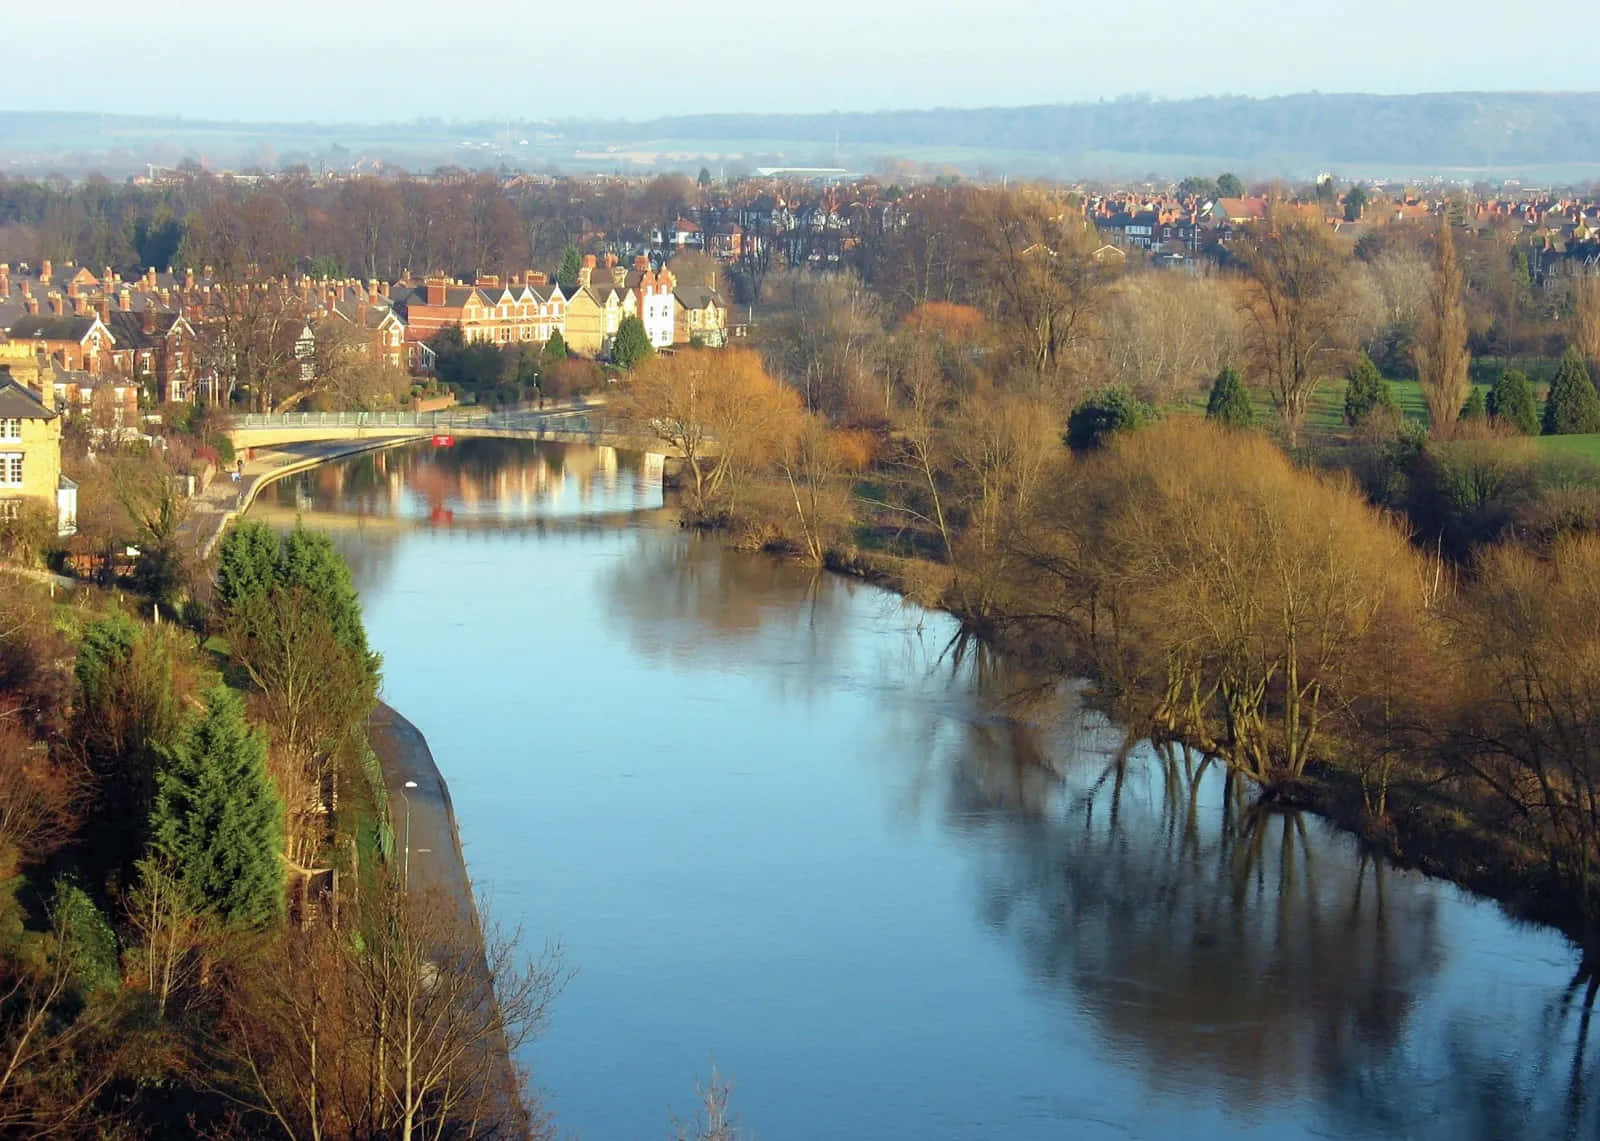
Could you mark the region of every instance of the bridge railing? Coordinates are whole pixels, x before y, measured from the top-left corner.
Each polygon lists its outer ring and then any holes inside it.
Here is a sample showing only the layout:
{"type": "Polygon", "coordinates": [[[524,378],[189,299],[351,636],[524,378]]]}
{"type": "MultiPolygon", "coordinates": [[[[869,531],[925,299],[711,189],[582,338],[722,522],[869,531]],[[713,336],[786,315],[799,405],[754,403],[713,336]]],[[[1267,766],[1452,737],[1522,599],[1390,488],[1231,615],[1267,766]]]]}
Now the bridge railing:
{"type": "Polygon", "coordinates": [[[517,411],[493,413],[484,411],[446,410],[435,412],[302,412],[236,414],[233,419],[234,431],[301,429],[328,429],[334,431],[373,429],[413,430],[418,432],[441,433],[462,429],[539,433],[572,433],[592,435],[632,435],[638,430],[629,422],[576,410],[517,411]]]}

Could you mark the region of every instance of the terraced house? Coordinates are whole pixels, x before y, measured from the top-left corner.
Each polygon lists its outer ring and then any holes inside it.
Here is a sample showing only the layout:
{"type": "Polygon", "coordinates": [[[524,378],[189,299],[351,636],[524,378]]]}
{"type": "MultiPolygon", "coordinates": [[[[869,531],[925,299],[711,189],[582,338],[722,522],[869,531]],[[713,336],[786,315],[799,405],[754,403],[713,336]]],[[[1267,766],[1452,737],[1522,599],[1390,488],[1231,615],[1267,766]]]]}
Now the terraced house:
{"type": "Polygon", "coordinates": [[[75,529],[76,485],[61,474],[60,457],[61,423],[49,384],[37,392],[13,377],[12,367],[39,373],[40,365],[0,360],[0,520],[18,519],[30,501],[55,518],[58,533],[66,534],[75,529]]]}

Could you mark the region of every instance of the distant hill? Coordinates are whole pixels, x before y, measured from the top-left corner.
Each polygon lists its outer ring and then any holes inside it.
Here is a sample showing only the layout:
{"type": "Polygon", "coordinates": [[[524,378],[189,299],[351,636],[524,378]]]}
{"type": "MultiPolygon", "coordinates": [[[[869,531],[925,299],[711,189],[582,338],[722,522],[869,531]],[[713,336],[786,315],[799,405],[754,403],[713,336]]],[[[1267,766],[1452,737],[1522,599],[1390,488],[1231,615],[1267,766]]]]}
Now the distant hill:
{"type": "Polygon", "coordinates": [[[1395,164],[1410,167],[1508,167],[1600,162],[1600,93],[1445,93],[1416,95],[1306,94],[1260,99],[1227,96],[1182,100],[1118,99],[1107,102],[1003,108],[794,115],[723,114],[664,118],[624,128],[632,138],[777,140],[825,146],[938,147],[1078,154],[1101,152],[1228,156],[1249,160],[1395,164]]]}
{"type": "Polygon", "coordinates": [[[698,169],[701,162],[723,162],[729,171],[759,165],[842,165],[865,171],[893,158],[934,166],[1062,176],[1213,173],[1229,167],[1244,176],[1305,175],[1327,168],[1349,176],[1450,174],[1533,177],[1569,183],[1600,178],[1600,93],[1445,93],[1412,95],[1306,94],[1261,99],[1229,96],[1179,100],[1120,98],[1103,102],[1004,108],[809,114],[708,114],[631,122],[594,120],[378,123],[235,123],[168,117],[0,111],[0,171],[129,171],[198,156],[211,165],[276,165],[292,161],[338,168],[360,157],[421,170],[443,163],[492,168],[592,170],[698,169]]]}

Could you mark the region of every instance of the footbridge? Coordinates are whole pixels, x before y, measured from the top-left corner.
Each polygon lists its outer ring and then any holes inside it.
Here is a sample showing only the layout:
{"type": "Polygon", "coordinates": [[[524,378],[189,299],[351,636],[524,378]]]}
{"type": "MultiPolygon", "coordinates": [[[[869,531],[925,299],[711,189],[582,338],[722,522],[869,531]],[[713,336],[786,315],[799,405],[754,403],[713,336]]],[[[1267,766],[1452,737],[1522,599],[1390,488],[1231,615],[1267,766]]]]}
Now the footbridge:
{"type": "Polygon", "coordinates": [[[607,415],[595,406],[501,412],[460,409],[431,412],[318,412],[250,413],[235,416],[229,436],[236,449],[339,440],[399,440],[447,435],[457,438],[485,437],[610,446],[624,450],[661,454],[669,458],[683,458],[639,422],[607,415]]]}

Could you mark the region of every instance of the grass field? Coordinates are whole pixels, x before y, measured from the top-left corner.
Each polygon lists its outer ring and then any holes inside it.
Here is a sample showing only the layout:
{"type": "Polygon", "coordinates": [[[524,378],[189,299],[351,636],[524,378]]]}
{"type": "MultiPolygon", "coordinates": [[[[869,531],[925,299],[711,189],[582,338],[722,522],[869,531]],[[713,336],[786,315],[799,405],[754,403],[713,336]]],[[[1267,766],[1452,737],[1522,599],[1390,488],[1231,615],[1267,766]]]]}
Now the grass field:
{"type": "Polygon", "coordinates": [[[1600,434],[1545,436],[1538,437],[1538,443],[1548,451],[1555,453],[1582,456],[1600,465],[1600,434]]]}

